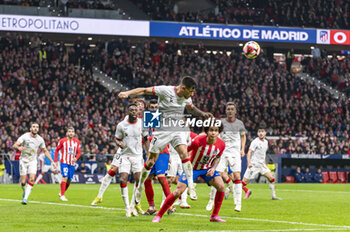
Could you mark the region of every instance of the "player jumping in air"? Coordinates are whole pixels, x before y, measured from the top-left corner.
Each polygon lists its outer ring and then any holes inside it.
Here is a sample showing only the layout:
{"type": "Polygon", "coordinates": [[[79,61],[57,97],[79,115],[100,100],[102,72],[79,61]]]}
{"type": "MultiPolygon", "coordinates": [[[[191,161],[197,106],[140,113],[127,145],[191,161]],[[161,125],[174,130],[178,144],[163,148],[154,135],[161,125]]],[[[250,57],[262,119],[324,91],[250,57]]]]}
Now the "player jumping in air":
{"type": "MultiPolygon", "coordinates": [[[[193,165],[193,181],[200,176],[210,185],[214,186],[217,190],[214,206],[210,221],[215,222],[226,222],[218,216],[221,207],[225,192],[225,185],[220,175],[216,170],[218,164],[225,148],[225,142],[218,137],[220,132],[224,129],[222,123],[219,127],[215,126],[205,127],[205,135],[200,135],[196,137],[188,148],[188,151],[191,152],[191,161],[193,165]]],[[[158,223],[166,211],[185,190],[188,184],[188,180],[183,172],[180,178],[176,190],[167,197],[163,205],[152,222],[158,223]]]]}
{"type": "MultiPolygon", "coordinates": [[[[131,95],[137,95],[135,96],[150,94],[158,96],[159,111],[162,113],[162,122],[172,123],[173,122],[177,122],[184,117],[183,113],[186,106],[187,112],[188,112],[195,116],[201,116],[205,118],[212,117],[211,113],[206,113],[201,111],[192,104],[191,96],[193,96],[197,84],[193,78],[186,76],[181,81],[180,85],[176,86],[158,86],[143,88],[138,88],[128,91],[119,93],[119,98],[127,98],[131,95]]],[[[175,149],[181,158],[184,172],[188,180],[189,193],[192,200],[196,200],[197,198],[193,182],[192,166],[190,161],[190,157],[187,151],[186,132],[182,131],[170,130],[164,129],[164,125],[153,133],[153,138],[149,149],[150,154],[149,158],[145,163],[142,172],[140,182],[136,191],[135,199],[137,205],[141,201],[141,197],[143,185],[149,174],[151,169],[158,158],[160,152],[170,143],[175,149]]]]}
{"type": "Polygon", "coordinates": [[[34,185],[34,181],[37,170],[37,156],[39,147],[43,151],[45,155],[51,162],[53,167],[56,168],[56,164],[54,164],[49,152],[46,148],[45,143],[42,137],[38,135],[39,127],[39,123],[32,123],[30,128],[30,132],[28,132],[19,137],[13,146],[14,149],[21,151],[20,162],[19,164],[20,168],[20,176],[21,184],[23,192],[22,199],[22,204],[26,205],[28,202],[28,198],[34,185]],[[29,180],[26,186],[26,183],[27,174],[29,174],[29,180]]]}
{"type": "MultiPolygon", "coordinates": [[[[236,108],[235,103],[229,101],[226,105],[226,118],[221,120],[223,122],[224,128],[223,132],[220,134],[220,138],[226,142],[226,148],[220,160],[217,170],[223,178],[228,185],[230,190],[233,194],[234,201],[235,205],[235,211],[241,211],[242,186],[241,177],[241,159],[245,154],[244,150],[246,141],[246,130],[244,125],[242,121],[236,118],[236,108]],[[233,173],[226,175],[225,170],[229,167],[233,173]]],[[[213,186],[211,189],[210,199],[206,207],[207,211],[211,211],[213,206],[216,190],[213,186]]]]}
{"type": "Polygon", "coordinates": [[[275,179],[266,165],[266,153],[268,149],[268,142],[266,139],[266,131],[264,125],[258,127],[258,137],[253,140],[249,148],[247,156],[247,164],[248,168],[245,172],[244,177],[242,182],[245,193],[245,199],[249,198],[252,192],[246,187],[250,180],[255,178],[259,173],[267,178],[270,182],[269,186],[271,191],[271,200],[281,200],[281,198],[276,197],[275,188],[275,179]]]}
{"type": "Polygon", "coordinates": [[[75,131],[73,127],[68,127],[66,135],[68,136],[60,140],[57,147],[55,151],[55,164],[58,159],[58,154],[61,150],[61,158],[60,162],[62,177],[61,186],[61,190],[59,194],[60,200],[65,201],[69,200],[65,197],[65,193],[69,187],[73,176],[75,171],[75,162],[80,158],[81,154],[80,141],[75,137],[75,131]]]}

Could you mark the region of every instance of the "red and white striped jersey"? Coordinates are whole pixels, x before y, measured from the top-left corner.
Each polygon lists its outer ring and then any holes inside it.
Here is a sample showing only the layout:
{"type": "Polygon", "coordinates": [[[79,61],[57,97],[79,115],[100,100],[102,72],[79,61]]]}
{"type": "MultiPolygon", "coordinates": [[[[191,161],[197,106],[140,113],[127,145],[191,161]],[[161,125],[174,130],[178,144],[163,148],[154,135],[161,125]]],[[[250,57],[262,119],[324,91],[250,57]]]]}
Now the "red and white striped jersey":
{"type": "Polygon", "coordinates": [[[207,169],[211,167],[212,162],[215,158],[219,158],[222,154],[225,148],[225,143],[222,139],[218,138],[217,139],[216,143],[211,145],[207,144],[207,135],[199,135],[193,139],[191,144],[188,148],[188,152],[192,151],[191,156],[191,162],[193,166],[193,170],[202,170],[207,169]]]}
{"type": "Polygon", "coordinates": [[[79,159],[81,155],[81,151],[80,144],[79,140],[76,138],[71,139],[71,140],[66,137],[59,141],[58,145],[55,151],[55,162],[57,162],[58,153],[61,149],[61,158],[60,162],[63,163],[70,165],[72,165],[72,163],[74,156],[77,160],[79,159]]]}

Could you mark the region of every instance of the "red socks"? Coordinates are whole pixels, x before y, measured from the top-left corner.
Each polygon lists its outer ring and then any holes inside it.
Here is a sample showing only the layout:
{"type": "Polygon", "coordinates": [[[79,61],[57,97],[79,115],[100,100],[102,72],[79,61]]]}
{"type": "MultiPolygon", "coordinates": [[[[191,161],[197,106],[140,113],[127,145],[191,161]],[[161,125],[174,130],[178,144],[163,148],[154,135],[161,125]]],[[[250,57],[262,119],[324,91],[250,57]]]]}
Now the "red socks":
{"type": "Polygon", "coordinates": [[[162,217],[167,210],[172,206],[176,199],[176,198],[173,193],[172,193],[168,195],[164,203],[163,204],[163,205],[157,214],[157,216],[158,216],[162,217]]]}
{"type": "Polygon", "coordinates": [[[66,189],[66,184],[67,186],[66,182],[62,181],[61,184],[61,196],[64,196],[66,189]]]}
{"type": "Polygon", "coordinates": [[[212,213],[212,217],[217,216],[220,210],[225,194],[225,192],[217,192],[215,198],[214,204],[214,208],[212,213]]]}
{"type": "Polygon", "coordinates": [[[248,188],[244,186],[248,185],[246,183],[242,181],[242,187],[243,185],[242,189],[246,192],[248,191],[248,188]]]}
{"type": "Polygon", "coordinates": [[[234,184],[239,184],[243,182],[240,180],[236,180],[235,179],[234,184]]]}
{"type": "Polygon", "coordinates": [[[112,177],[113,177],[117,174],[112,170],[110,169],[108,172],[108,174],[112,177]]]}
{"type": "Polygon", "coordinates": [[[148,179],[146,179],[144,184],[145,186],[145,192],[148,202],[149,206],[151,207],[155,207],[154,198],[154,193],[152,185],[152,180],[148,179]]]}
{"type": "Polygon", "coordinates": [[[226,184],[229,184],[231,180],[232,179],[228,179],[227,181],[226,179],[226,184]]]}
{"type": "Polygon", "coordinates": [[[158,176],[158,180],[162,186],[163,191],[166,197],[171,193],[170,188],[167,182],[165,177],[163,176],[159,177],[158,176]]]}
{"type": "Polygon", "coordinates": [[[150,171],[152,167],[148,167],[146,161],[144,164],[144,168],[149,171],[149,169],[150,171]]]}
{"type": "Polygon", "coordinates": [[[270,183],[274,183],[275,181],[274,177],[271,181],[270,179],[270,183]]]}

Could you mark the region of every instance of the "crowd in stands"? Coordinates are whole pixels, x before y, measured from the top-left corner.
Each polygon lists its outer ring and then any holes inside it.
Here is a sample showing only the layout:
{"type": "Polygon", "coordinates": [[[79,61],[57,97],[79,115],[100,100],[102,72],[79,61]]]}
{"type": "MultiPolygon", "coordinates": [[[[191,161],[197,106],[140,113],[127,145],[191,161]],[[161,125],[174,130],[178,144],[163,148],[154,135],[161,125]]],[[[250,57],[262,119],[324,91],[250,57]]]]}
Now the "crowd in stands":
{"type": "MultiPolygon", "coordinates": [[[[83,0],[67,0],[69,1],[64,1],[67,8],[89,9],[97,9],[110,10],[114,10],[118,9],[116,2],[117,1],[111,0],[104,1],[100,0],[91,0],[87,1],[83,0]]],[[[59,1],[54,1],[26,0],[0,0],[0,4],[12,5],[31,6],[52,6],[59,3],[59,1]]]]}
{"type": "Polygon", "coordinates": [[[349,92],[350,84],[350,71],[349,73],[350,65],[350,57],[346,55],[344,59],[340,59],[335,56],[332,57],[334,58],[320,57],[313,59],[308,59],[303,62],[305,66],[305,71],[318,78],[327,84],[337,88],[342,91],[346,91],[350,96],[349,92]]]}
{"type": "Polygon", "coordinates": [[[195,9],[191,12],[180,13],[175,1],[147,0],[133,0],[139,7],[154,20],[178,21],[193,22],[217,23],[224,24],[240,24],[281,26],[304,27],[331,28],[337,28],[348,29],[350,22],[350,5],[348,1],[342,0],[304,0],[269,0],[265,1],[257,0],[212,0],[215,8],[210,10],[198,11],[195,9]]]}
{"type": "Polygon", "coordinates": [[[266,123],[268,136],[281,136],[280,140],[271,140],[270,152],[278,154],[286,153],[349,154],[350,110],[349,100],[344,98],[334,99],[323,90],[302,81],[280,64],[269,60],[263,55],[254,60],[248,60],[237,51],[210,52],[201,43],[196,48],[174,43],[159,43],[147,40],[136,45],[122,39],[110,41],[106,47],[104,43],[97,43],[96,47],[91,48],[79,39],[71,46],[49,41],[42,42],[39,36],[27,37],[19,35],[13,36],[9,35],[0,39],[0,103],[2,107],[0,114],[0,152],[8,152],[16,139],[23,133],[28,131],[30,122],[36,121],[40,123],[40,133],[48,144],[54,142],[65,136],[65,128],[69,125],[74,127],[83,147],[82,154],[89,154],[86,159],[98,160],[104,166],[104,154],[114,154],[116,149],[113,135],[118,122],[124,118],[127,101],[118,99],[116,92],[110,92],[97,81],[93,80],[91,68],[93,64],[120,82],[131,88],[145,86],[164,85],[177,85],[181,76],[191,75],[198,81],[198,87],[192,102],[202,110],[212,112],[217,118],[225,115],[225,101],[236,101],[239,117],[244,122],[248,132],[248,142],[256,136],[256,128],[261,123],[266,123]],[[296,140],[282,140],[296,135],[296,140]]]}

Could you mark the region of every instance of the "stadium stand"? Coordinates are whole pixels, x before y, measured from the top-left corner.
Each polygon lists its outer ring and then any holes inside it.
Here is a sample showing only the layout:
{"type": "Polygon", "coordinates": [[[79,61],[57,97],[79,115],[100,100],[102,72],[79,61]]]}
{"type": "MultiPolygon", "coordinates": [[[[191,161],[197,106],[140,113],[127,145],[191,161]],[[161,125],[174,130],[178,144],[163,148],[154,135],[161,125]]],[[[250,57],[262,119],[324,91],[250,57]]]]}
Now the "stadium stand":
{"type": "Polygon", "coordinates": [[[213,7],[202,11],[194,10],[186,12],[180,12],[178,4],[174,1],[146,0],[134,0],[135,4],[154,20],[176,21],[195,22],[230,24],[240,24],[282,26],[311,27],[324,28],[329,28],[338,29],[336,28],[348,29],[350,21],[350,13],[349,2],[341,0],[337,1],[317,0],[313,0],[303,1],[299,0],[295,1],[291,0],[284,1],[280,0],[276,1],[270,0],[266,1],[254,0],[212,0],[213,7]]]}

